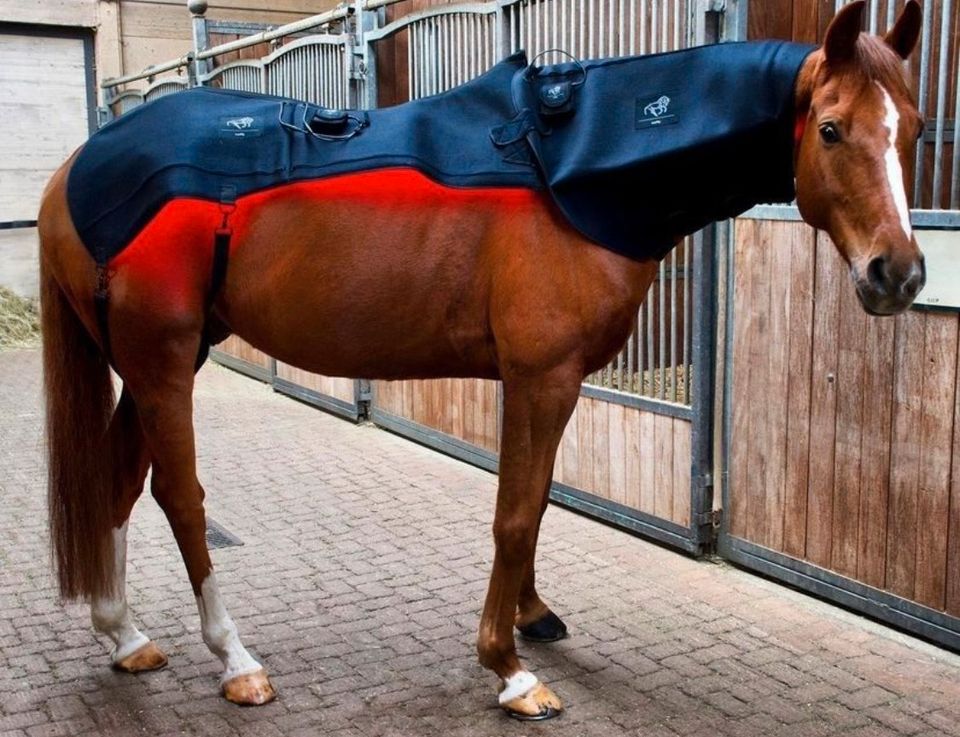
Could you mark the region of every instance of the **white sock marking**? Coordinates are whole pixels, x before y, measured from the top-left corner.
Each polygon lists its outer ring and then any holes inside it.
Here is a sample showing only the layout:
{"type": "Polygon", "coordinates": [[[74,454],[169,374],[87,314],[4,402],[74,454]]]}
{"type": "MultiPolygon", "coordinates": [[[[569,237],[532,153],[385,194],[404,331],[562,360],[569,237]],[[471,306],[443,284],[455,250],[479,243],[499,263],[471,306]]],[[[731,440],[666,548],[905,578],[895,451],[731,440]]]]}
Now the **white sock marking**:
{"type": "Polygon", "coordinates": [[[505,687],[498,696],[498,702],[502,705],[518,697],[525,695],[536,686],[539,682],[536,676],[527,671],[520,671],[504,680],[505,687]]]}
{"type": "Polygon", "coordinates": [[[201,629],[204,642],[212,652],[220,658],[224,666],[221,683],[225,683],[235,677],[260,670],[262,666],[247,651],[241,643],[236,625],[228,614],[221,597],[214,573],[211,571],[201,586],[201,595],[196,598],[201,620],[201,629]]]}
{"type": "Polygon", "coordinates": [[[903,170],[901,165],[897,148],[897,142],[899,130],[900,115],[890,94],[880,82],[875,82],[883,94],[886,113],[884,122],[889,131],[889,147],[885,155],[886,168],[891,191],[900,219],[902,227],[908,239],[912,238],[913,232],[910,217],[910,212],[904,183],[903,170]]]}
{"type": "Polygon", "coordinates": [[[91,617],[94,627],[111,638],[115,646],[110,656],[114,663],[121,661],[148,643],[149,639],[134,626],[125,597],[126,539],[128,522],[122,526],[113,531],[115,556],[113,576],[115,597],[95,599],[91,604],[91,617]]]}

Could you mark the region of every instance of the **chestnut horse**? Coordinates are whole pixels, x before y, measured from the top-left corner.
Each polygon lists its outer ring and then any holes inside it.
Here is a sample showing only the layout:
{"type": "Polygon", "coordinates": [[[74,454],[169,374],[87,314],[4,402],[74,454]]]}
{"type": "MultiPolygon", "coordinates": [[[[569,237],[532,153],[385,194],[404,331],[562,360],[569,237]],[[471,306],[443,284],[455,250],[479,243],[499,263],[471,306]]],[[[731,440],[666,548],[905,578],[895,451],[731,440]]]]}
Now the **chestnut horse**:
{"type": "MultiPolygon", "coordinates": [[[[237,233],[228,278],[212,309],[217,322],[282,362],[326,375],[380,378],[479,377],[503,381],[503,441],[494,526],[495,558],[478,634],[479,661],[500,678],[499,705],[518,718],[547,718],[562,711],[560,699],[521,664],[515,648],[513,629],[541,641],[561,638],[567,630],[535,590],[534,555],[559,440],[577,402],[583,377],[605,365],[625,342],[657,265],[628,259],[587,241],[567,224],[543,192],[522,189],[478,190],[448,188],[407,171],[392,188],[358,189],[324,208],[293,198],[263,198],[237,233]],[[411,196],[431,206],[408,207],[411,196]]],[[[127,521],[152,466],[152,493],[165,513],[182,553],[200,612],[203,641],[223,661],[222,689],[227,699],[242,704],[264,704],[276,695],[262,666],[246,651],[221,598],[205,542],[204,492],[197,478],[192,408],[195,364],[207,313],[205,303],[212,258],[208,234],[217,226],[218,211],[175,200],[168,206],[185,208],[175,227],[151,225],[112,262],[109,363],[94,306],[95,265],[72,224],[65,195],[69,160],[47,186],[39,216],[52,542],[62,595],[89,599],[95,628],[113,640],[112,662],[117,669],[134,672],[162,667],[167,657],[134,624],[124,594],[127,521]],[[123,380],[122,395],[114,405],[110,364],[123,380]]],[[[893,315],[909,307],[925,282],[924,263],[911,229],[906,192],[922,121],[908,88],[902,66],[916,44],[921,25],[919,4],[911,0],[885,39],[862,34],[864,2],[851,3],[836,16],[821,47],[803,64],[794,93],[798,116],[795,164],[799,208],[807,222],[828,232],[848,265],[863,307],[874,315],[893,315]]]]}

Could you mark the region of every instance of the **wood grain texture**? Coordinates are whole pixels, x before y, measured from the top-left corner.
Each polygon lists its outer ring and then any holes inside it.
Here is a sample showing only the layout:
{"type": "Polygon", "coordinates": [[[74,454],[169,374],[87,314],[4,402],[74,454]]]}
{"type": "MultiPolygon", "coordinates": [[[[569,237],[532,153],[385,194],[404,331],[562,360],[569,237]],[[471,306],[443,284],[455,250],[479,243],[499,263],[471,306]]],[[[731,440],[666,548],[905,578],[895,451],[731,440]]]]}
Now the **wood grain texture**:
{"type": "Polygon", "coordinates": [[[672,422],[673,430],[673,477],[672,481],[673,491],[673,505],[670,520],[682,526],[689,526],[691,521],[691,509],[690,504],[691,498],[692,450],[691,445],[692,437],[691,433],[692,427],[691,423],[673,418],[672,422]]]}
{"type": "Polygon", "coordinates": [[[673,454],[674,450],[673,423],[672,418],[660,415],[654,415],[654,443],[655,451],[653,455],[655,482],[654,514],[658,517],[670,519],[673,513],[673,454]]]}
{"type": "Polygon", "coordinates": [[[733,418],[730,442],[730,475],[729,514],[731,534],[748,539],[747,518],[749,496],[748,489],[750,449],[748,439],[750,423],[750,370],[751,364],[749,355],[750,335],[750,317],[752,309],[753,267],[758,224],[756,220],[739,220],[736,225],[733,270],[733,320],[734,324],[732,362],[730,369],[733,373],[732,402],[733,418]]]}
{"type": "Polygon", "coordinates": [[[609,461],[608,484],[610,499],[621,504],[626,504],[628,491],[626,482],[627,450],[627,432],[626,420],[627,408],[617,404],[607,404],[608,420],[606,432],[607,448],[609,461]]]}
{"type": "Polygon", "coordinates": [[[656,494],[657,480],[656,469],[658,464],[657,451],[655,441],[655,415],[643,411],[639,418],[639,442],[641,450],[640,469],[640,510],[651,515],[656,514],[656,494]]]}
{"type": "Polygon", "coordinates": [[[816,254],[816,301],[814,313],[814,326],[811,396],[809,483],[807,515],[807,559],[818,565],[829,567],[831,561],[835,440],[837,355],[838,351],[839,290],[844,287],[850,288],[842,261],[833,244],[825,234],[818,234],[816,254]]]}
{"type": "Polygon", "coordinates": [[[917,549],[914,599],[922,604],[937,609],[945,608],[950,497],[950,482],[954,400],[957,375],[957,360],[958,324],[956,315],[929,314],[926,319],[923,373],[923,387],[920,418],[921,428],[921,448],[917,513],[917,549]]]}
{"type": "Polygon", "coordinates": [[[863,396],[859,524],[858,537],[857,579],[881,589],[885,582],[885,561],[890,472],[890,448],[892,428],[892,397],[894,373],[893,356],[896,324],[895,320],[867,317],[864,341],[865,369],[863,383],[863,396]]]}
{"type": "Polygon", "coordinates": [[[749,275],[753,282],[746,329],[748,345],[746,355],[748,363],[750,390],[746,397],[749,415],[747,441],[749,450],[746,483],[747,505],[747,533],[750,539],[766,544],[766,499],[768,492],[768,464],[769,446],[767,409],[771,400],[767,392],[769,377],[769,354],[773,337],[770,332],[771,224],[762,221],[757,228],[755,241],[748,246],[752,252],[749,275]]]}
{"type": "Polygon", "coordinates": [[[919,480],[923,361],[926,313],[908,312],[897,318],[893,404],[893,426],[891,448],[891,466],[887,534],[886,588],[896,594],[909,598],[914,595],[915,585],[917,538],[917,492],[919,480]]]}
{"type": "Polygon", "coordinates": [[[95,27],[98,23],[97,0],[0,0],[0,17],[6,22],[66,26],[95,27]]]}
{"type": "Polygon", "coordinates": [[[785,471],[783,552],[796,557],[803,557],[806,550],[807,501],[809,473],[810,411],[813,327],[814,269],[816,243],[816,232],[811,228],[794,224],[791,239],[789,334],[788,398],[785,471]]]}
{"type": "Polygon", "coordinates": [[[840,309],[837,337],[836,406],[835,432],[832,535],[831,550],[831,568],[847,576],[856,576],[857,563],[860,499],[862,422],[864,377],[865,373],[864,359],[866,316],[848,279],[846,283],[838,285],[840,309]]]}
{"type": "Polygon", "coordinates": [[[769,237],[765,245],[770,254],[769,283],[769,324],[765,388],[762,393],[766,401],[765,421],[766,425],[764,433],[766,466],[763,537],[766,547],[782,551],[784,538],[787,428],[789,395],[789,366],[791,337],[790,333],[792,240],[797,229],[792,223],[769,222],[769,237]]]}
{"type": "MultiPolygon", "coordinates": [[[[956,431],[960,423],[960,391],[955,391],[955,402],[953,414],[954,431],[951,449],[951,482],[950,486],[951,498],[949,517],[948,545],[947,558],[946,611],[954,616],[960,616],[960,432],[956,431]]],[[[958,366],[960,366],[960,354],[958,354],[958,366]]]]}
{"type": "Polygon", "coordinates": [[[283,363],[277,362],[277,376],[299,386],[316,392],[320,394],[332,397],[351,404],[355,403],[355,383],[353,379],[338,377],[329,377],[305,371],[283,363]]]}
{"type": "Polygon", "coordinates": [[[231,335],[225,340],[216,346],[216,349],[235,358],[246,362],[252,365],[266,369],[270,367],[270,357],[266,354],[256,349],[235,335],[231,335]]]}

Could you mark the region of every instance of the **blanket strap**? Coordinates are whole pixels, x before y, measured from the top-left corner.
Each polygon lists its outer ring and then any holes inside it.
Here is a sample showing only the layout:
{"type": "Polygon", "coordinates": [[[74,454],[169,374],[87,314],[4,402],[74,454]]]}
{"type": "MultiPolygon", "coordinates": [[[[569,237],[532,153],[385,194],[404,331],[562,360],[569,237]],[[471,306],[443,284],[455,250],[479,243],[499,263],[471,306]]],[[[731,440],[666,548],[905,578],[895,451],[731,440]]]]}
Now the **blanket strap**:
{"type": "Polygon", "coordinates": [[[214,231],[214,243],[210,283],[205,302],[205,320],[203,333],[195,367],[195,371],[199,370],[208,358],[212,339],[210,328],[210,314],[216,299],[225,282],[229,259],[229,251],[233,231],[229,224],[229,217],[236,208],[236,188],[231,185],[225,185],[221,190],[220,207],[222,218],[221,226],[214,231]]]}
{"type": "Polygon", "coordinates": [[[113,360],[110,341],[109,318],[109,271],[106,264],[96,263],[96,284],[93,296],[96,320],[100,334],[103,354],[108,364],[113,365],[113,360]]]}

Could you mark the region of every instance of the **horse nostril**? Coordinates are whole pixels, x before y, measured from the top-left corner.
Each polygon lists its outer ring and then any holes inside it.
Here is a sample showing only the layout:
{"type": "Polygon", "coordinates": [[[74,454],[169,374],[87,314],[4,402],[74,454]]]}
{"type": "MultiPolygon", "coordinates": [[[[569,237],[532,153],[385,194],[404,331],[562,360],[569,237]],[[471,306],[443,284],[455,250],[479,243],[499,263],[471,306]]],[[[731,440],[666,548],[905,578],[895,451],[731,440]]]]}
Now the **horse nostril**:
{"type": "Polygon", "coordinates": [[[870,284],[876,291],[884,293],[887,291],[887,259],[884,257],[876,257],[869,262],[867,269],[867,278],[870,284]]]}

